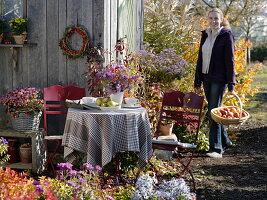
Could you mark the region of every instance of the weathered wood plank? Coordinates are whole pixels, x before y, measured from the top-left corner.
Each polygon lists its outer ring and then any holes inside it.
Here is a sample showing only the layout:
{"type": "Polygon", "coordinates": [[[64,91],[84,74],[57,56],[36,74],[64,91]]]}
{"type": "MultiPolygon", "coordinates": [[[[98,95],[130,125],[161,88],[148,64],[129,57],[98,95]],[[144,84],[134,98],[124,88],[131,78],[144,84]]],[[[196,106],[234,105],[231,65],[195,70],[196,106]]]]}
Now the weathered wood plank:
{"type": "MultiPolygon", "coordinates": [[[[83,0],[82,3],[82,9],[81,14],[82,12],[81,24],[86,28],[89,38],[89,45],[92,46],[93,46],[93,17],[94,13],[93,8],[93,0],[83,0]]],[[[85,73],[87,70],[87,64],[86,66],[87,57],[85,57],[85,58],[81,60],[79,67],[80,67],[80,74],[81,74],[85,73]]],[[[83,87],[87,88],[87,84],[86,77],[82,75],[81,75],[81,79],[80,86],[83,87]]]]}
{"type": "Polygon", "coordinates": [[[58,1],[52,0],[47,0],[47,5],[46,3],[47,9],[46,8],[47,14],[47,22],[46,20],[48,31],[47,29],[46,35],[47,55],[47,77],[48,83],[47,81],[48,86],[59,84],[59,68],[62,66],[59,66],[59,59],[58,38],[58,34],[59,30],[58,26],[59,22],[59,19],[58,14],[59,16],[58,7],[58,1]]]}
{"type": "MultiPolygon", "coordinates": [[[[59,0],[58,5],[58,33],[57,44],[61,38],[62,38],[65,31],[65,29],[67,25],[66,21],[67,13],[67,0],[59,0]]],[[[67,80],[67,59],[65,55],[63,55],[63,53],[59,46],[57,48],[59,52],[58,55],[59,74],[59,84],[63,86],[66,86],[68,81],[67,80]]]]}
{"type": "Polygon", "coordinates": [[[0,63],[1,68],[0,79],[0,86],[1,84],[0,95],[6,94],[4,93],[11,91],[13,87],[13,67],[11,58],[12,54],[11,49],[6,47],[0,49],[0,54],[1,58],[0,63]]]}
{"type": "MultiPolygon", "coordinates": [[[[79,65],[78,59],[73,59],[67,58],[67,75],[68,85],[78,85],[78,78],[76,77],[79,77],[78,69],[78,65],[79,65]]],[[[73,25],[77,25],[77,20],[79,16],[79,12],[80,4],[76,2],[78,1],[73,0],[69,0],[68,2],[67,0],[67,26],[73,25]]],[[[75,34],[70,38],[70,45],[71,45],[73,49],[77,49],[79,47],[78,38],[79,40],[79,35],[75,34]]]]}
{"type": "Polygon", "coordinates": [[[135,42],[135,51],[138,50],[143,49],[144,26],[144,0],[138,0],[135,7],[136,11],[135,20],[136,20],[136,24],[134,28],[135,30],[136,36],[134,40],[135,42]]]}
{"type": "Polygon", "coordinates": [[[29,85],[30,85],[34,87],[39,87],[43,88],[43,87],[47,86],[47,55],[46,48],[47,50],[46,39],[46,25],[47,27],[46,20],[47,19],[46,12],[46,1],[41,1],[29,0],[28,3],[28,14],[29,22],[30,24],[34,24],[34,26],[29,34],[32,41],[35,41],[39,44],[35,47],[33,47],[29,48],[29,56],[28,65],[29,85]]]}
{"type": "Polygon", "coordinates": [[[114,49],[115,46],[118,38],[117,37],[118,32],[117,25],[118,21],[117,10],[118,9],[117,0],[111,0],[111,1],[110,5],[111,4],[110,21],[110,25],[111,29],[110,36],[110,48],[111,50],[114,49]]]}

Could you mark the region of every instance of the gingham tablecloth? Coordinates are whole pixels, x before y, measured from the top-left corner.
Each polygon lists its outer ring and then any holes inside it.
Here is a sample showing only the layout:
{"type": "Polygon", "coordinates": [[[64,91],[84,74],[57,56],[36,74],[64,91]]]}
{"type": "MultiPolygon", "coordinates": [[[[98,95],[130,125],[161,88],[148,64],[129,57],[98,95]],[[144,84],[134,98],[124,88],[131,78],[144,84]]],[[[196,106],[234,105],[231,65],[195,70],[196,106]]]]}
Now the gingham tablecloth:
{"type": "Polygon", "coordinates": [[[94,166],[97,165],[103,166],[110,162],[112,158],[117,152],[130,151],[139,152],[139,167],[144,167],[152,154],[152,145],[150,131],[150,125],[147,113],[144,108],[132,109],[122,109],[114,111],[88,110],[82,110],[73,108],[69,108],[66,120],[62,144],[64,147],[64,158],[69,162],[74,162],[78,152],[83,152],[87,154],[87,162],[94,166]]]}

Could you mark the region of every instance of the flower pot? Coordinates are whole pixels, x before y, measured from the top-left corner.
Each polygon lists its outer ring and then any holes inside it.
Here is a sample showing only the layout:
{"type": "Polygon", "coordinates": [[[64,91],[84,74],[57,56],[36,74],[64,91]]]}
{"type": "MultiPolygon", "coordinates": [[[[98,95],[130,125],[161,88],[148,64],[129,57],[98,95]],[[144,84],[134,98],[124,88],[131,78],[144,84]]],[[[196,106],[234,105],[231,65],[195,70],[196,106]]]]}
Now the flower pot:
{"type": "Polygon", "coordinates": [[[19,158],[18,143],[18,139],[14,138],[10,138],[9,140],[8,138],[8,149],[7,154],[11,156],[10,157],[8,161],[9,164],[10,162],[10,164],[19,162],[19,158]]]}
{"type": "Polygon", "coordinates": [[[161,123],[160,128],[161,135],[167,136],[172,134],[173,127],[173,123],[171,124],[162,125],[161,123]]]}
{"type": "Polygon", "coordinates": [[[24,113],[20,113],[18,117],[16,118],[12,118],[11,116],[11,123],[14,130],[21,132],[28,132],[37,131],[39,128],[40,120],[42,113],[43,112],[40,112],[34,115],[28,115],[24,113]]]}
{"type": "Polygon", "coordinates": [[[32,148],[30,147],[22,147],[22,145],[19,149],[20,155],[20,159],[22,163],[31,163],[32,161],[32,148]]]}
{"type": "Polygon", "coordinates": [[[26,35],[13,35],[13,37],[15,41],[16,44],[24,44],[24,43],[26,39],[26,35]]]}
{"type": "Polygon", "coordinates": [[[0,45],[2,42],[3,36],[3,32],[1,35],[0,33],[0,45]]]}
{"type": "Polygon", "coordinates": [[[119,92],[117,93],[111,94],[110,97],[111,100],[117,102],[121,107],[121,105],[123,101],[124,92],[119,92]]]}

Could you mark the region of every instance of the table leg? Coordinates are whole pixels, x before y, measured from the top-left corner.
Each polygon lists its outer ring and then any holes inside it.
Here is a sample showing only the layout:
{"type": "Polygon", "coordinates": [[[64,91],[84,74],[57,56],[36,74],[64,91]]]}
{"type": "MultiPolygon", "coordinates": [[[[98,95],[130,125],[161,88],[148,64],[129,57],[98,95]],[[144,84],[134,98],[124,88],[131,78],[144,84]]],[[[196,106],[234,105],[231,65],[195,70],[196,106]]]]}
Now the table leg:
{"type": "Polygon", "coordinates": [[[122,178],[121,174],[120,165],[121,158],[120,153],[116,153],[115,156],[115,172],[116,184],[119,185],[120,185],[121,181],[122,183],[122,178]]]}

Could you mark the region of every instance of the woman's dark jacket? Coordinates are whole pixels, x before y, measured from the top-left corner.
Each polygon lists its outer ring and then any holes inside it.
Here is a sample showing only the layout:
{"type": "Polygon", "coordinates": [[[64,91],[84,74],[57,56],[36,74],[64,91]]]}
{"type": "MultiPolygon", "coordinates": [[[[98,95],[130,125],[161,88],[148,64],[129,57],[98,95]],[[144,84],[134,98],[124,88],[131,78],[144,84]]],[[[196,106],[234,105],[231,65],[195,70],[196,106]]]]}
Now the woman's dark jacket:
{"type": "MultiPolygon", "coordinates": [[[[223,83],[228,84],[228,90],[233,91],[235,83],[234,56],[234,38],[230,30],[222,28],[215,41],[212,51],[209,68],[208,75],[208,79],[212,82],[219,82],[223,83]]],[[[208,35],[206,31],[202,31],[202,35],[200,45],[196,70],[194,85],[195,89],[201,86],[203,80],[202,65],[202,47],[208,35]]]]}

